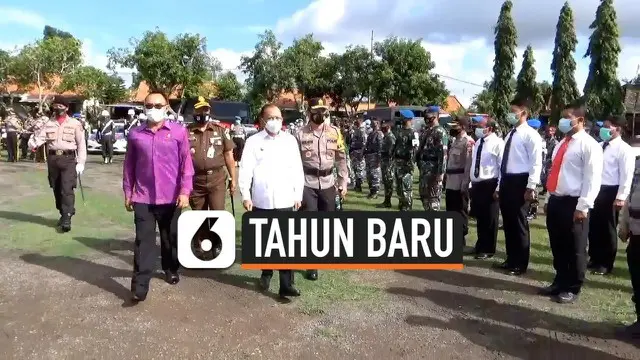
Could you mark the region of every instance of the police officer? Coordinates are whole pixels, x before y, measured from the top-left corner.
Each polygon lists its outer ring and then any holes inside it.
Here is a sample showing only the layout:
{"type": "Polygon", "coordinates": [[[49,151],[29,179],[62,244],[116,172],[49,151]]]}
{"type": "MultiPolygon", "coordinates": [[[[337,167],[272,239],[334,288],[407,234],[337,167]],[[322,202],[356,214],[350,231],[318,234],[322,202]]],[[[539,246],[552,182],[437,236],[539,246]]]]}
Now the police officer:
{"type": "Polygon", "coordinates": [[[370,193],[369,193],[368,198],[373,200],[377,198],[381,183],[381,154],[384,135],[379,128],[379,122],[374,120],[371,124],[371,132],[367,137],[364,153],[366,169],[366,175],[370,193]]]}
{"type": "MultiPolygon", "coordinates": [[[[233,152],[235,146],[230,136],[229,131],[218,124],[208,121],[211,107],[204,97],[199,97],[199,101],[194,106],[194,122],[188,127],[191,156],[193,160],[195,174],[193,180],[193,189],[190,195],[190,207],[195,210],[225,210],[225,199],[227,188],[225,166],[231,178],[229,190],[232,195],[235,191],[237,182],[233,152]]],[[[199,234],[200,240],[204,240],[204,236],[208,234],[209,227],[204,226],[199,234]]],[[[214,258],[221,249],[221,244],[214,244],[214,258]]]]}
{"type": "Polygon", "coordinates": [[[465,253],[470,254],[474,252],[474,248],[466,248],[466,237],[468,233],[469,199],[470,172],[472,160],[471,156],[474,144],[473,139],[466,133],[469,126],[469,121],[467,117],[460,117],[450,123],[451,128],[449,134],[452,140],[449,150],[446,171],[447,176],[445,198],[447,211],[459,212],[463,220],[463,232],[465,243],[465,253]]]}
{"type": "Polygon", "coordinates": [[[397,192],[399,200],[399,211],[408,211],[412,209],[413,201],[413,173],[415,160],[413,148],[415,143],[414,138],[414,132],[412,126],[414,115],[412,111],[404,109],[399,111],[402,118],[402,127],[397,132],[395,145],[393,151],[395,170],[395,176],[397,192]]]}
{"type": "Polygon", "coordinates": [[[18,152],[19,132],[22,131],[22,126],[20,122],[13,109],[9,108],[7,111],[7,116],[5,120],[5,128],[7,136],[6,139],[6,144],[8,156],[8,162],[18,162],[18,152]]]}
{"type": "Polygon", "coordinates": [[[440,199],[442,192],[442,187],[443,177],[445,173],[448,142],[448,135],[446,131],[439,123],[439,118],[440,106],[430,106],[425,111],[425,130],[421,137],[419,147],[416,156],[420,173],[420,180],[419,191],[424,210],[440,210],[440,199]]]}
{"type": "Polygon", "coordinates": [[[241,123],[241,119],[238,115],[235,118],[235,123],[231,130],[231,134],[234,144],[235,142],[234,157],[235,161],[238,162],[241,160],[242,152],[246,138],[246,133],[244,128],[241,123]]]}
{"type": "MultiPolygon", "coordinates": [[[[305,183],[301,211],[335,211],[336,188],[338,189],[342,198],[346,195],[348,174],[346,163],[346,155],[344,142],[340,130],[336,127],[324,122],[330,115],[328,107],[322,99],[313,98],[309,100],[308,106],[310,122],[299,130],[296,135],[300,148],[305,176],[305,183]],[[332,173],[334,165],[338,167],[337,173],[338,175],[335,179],[332,173]]],[[[310,280],[317,280],[318,274],[316,270],[308,270],[306,276],[310,280]]]]}
{"type": "Polygon", "coordinates": [[[23,159],[27,159],[30,155],[28,144],[29,140],[33,134],[33,127],[35,120],[30,113],[24,122],[24,128],[23,126],[24,131],[20,134],[19,138],[20,158],[23,159]]]}
{"type": "Polygon", "coordinates": [[[366,176],[365,170],[366,166],[364,158],[364,151],[367,139],[365,130],[365,126],[360,119],[357,119],[351,132],[349,146],[349,155],[353,172],[354,186],[354,190],[358,192],[362,192],[362,184],[366,176]]]}
{"type": "Polygon", "coordinates": [[[391,199],[393,193],[394,173],[394,155],[393,151],[396,143],[396,138],[391,129],[392,124],[390,122],[386,122],[382,127],[383,139],[381,149],[381,167],[382,181],[384,188],[384,202],[377,207],[386,208],[392,208],[391,199]]]}
{"type": "Polygon", "coordinates": [[[49,184],[53,190],[56,206],[61,216],[58,223],[62,232],[67,232],[71,230],[71,218],[75,213],[75,196],[74,191],[78,177],[83,172],[87,154],[85,144],[83,125],[76,119],[67,116],[68,104],[63,98],[57,97],[53,102],[52,106],[54,114],[39,132],[31,140],[29,146],[34,149],[46,143],[48,153],[47,162],[49,184]]]}
{"type": "Polygon", "coordinates": [[[115,141],[114,131],[115,131],[113,122],[110,118],[109,112],[107,110],[103,110],[101,115],[104,120],[100,130],[100,137],[101,143],[102,153],[104,164],[112,163],[113,153],[113,145],[115,141]]]}

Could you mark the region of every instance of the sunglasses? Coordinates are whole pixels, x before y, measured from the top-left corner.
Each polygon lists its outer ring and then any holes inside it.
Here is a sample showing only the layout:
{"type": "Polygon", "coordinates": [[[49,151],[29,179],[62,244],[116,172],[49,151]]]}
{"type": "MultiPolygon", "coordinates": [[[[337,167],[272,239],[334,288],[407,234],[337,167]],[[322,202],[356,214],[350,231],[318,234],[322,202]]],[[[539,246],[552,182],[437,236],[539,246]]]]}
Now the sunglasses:
{"type": "Polygon", "coordinates": [[[166,106],[165,104],[157,103],[154,104],[148,103],[143,106],[147,109],[151,109],[153,108],[157,109],[161,109],[165,107],[166,106]]]}

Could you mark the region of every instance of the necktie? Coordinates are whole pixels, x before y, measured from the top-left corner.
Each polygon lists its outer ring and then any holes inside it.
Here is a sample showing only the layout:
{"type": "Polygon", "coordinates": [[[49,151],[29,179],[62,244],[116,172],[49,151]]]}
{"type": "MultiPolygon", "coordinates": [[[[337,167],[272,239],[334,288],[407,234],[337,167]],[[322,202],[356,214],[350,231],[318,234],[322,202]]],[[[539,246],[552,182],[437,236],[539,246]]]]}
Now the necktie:
{"type": "Polygon", "coordinates": [[[500,169],[502,175],[506,174],[507,167],[510,151],[511,144],[512,142],[513,136],[516,130],[516,128],[514,128],[509,132],[507,141],[504,149],[502,161],[500,169]]]}
{"type": "Polygon", "coordinates": [[[607,141],[603,143],[603,151],[608,147],[610,143],[607,141]]]}
{"type": "Polygon", "coordinates": [[[480,166],[482,149],[483,149],[484,138],[481,138],[480,141],[479,146],[477,150],[475,161],[474,172],[474,176],[477,180],[478,179],[480,172],[480,166]]]}
{"type": "Polygon", "coordinates": [[[547,182],[547,190],[550,192],[555,192],[558,183],[560,170],[564,156],[568,147],[569,143],[572,139],[568,136],[558,150],[556,156],[553,160],[547,182]]]}

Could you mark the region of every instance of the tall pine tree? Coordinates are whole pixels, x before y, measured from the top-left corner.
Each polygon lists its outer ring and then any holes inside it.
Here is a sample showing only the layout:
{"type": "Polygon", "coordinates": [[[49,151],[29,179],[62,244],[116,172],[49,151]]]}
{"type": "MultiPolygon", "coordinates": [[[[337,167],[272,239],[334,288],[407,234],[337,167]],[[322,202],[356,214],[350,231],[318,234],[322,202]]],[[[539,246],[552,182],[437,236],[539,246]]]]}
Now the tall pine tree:
{"type": "Polygon", "coordinates": [[[541,108],[544,104],[538,83],[536,82],[537,72],[535,68],[535,61],[532,47],[528,45],[523,55],[523,60],[521,69],[517,77],[516,90],[516,97],[524,99],[529,99],[533,105],[531,110],[535,113],[538,113],[541,108]]]}
{"type": "Polygon", "coordinates": [[[553,77],[551,105],[551,121],[554,122],[558,121],[565,106],[575,101],[580,95],[575,78],[576,62],[573,55],[576,49],[577,41],[572,10],[568,2],[565,3],[561,10],[556,29],[555,44],[551,69],[553,77]]]}
{"type": "Polygon", "coordinates": [[[513,5],[512,0],[506,0],[502,5],[499,17],[496,25],[494,29],[495,39],[494,43],[495,53],[493,73],[492,91],[494,95],[493,100],[493,104],[494,115],[499,121],[504,122],[509,111],[509,104],[513,91],[511,81],[514,76],[515,70],[514,61],[516,56],[517,38],[517,31],[511,13],[513,5]]]}
{"type": "Polygon", "coordinates": [[[602,0],[596,12],[596,18],[589,28],[593,30],[585,57],[590,57],[589,74],[584,89],[585,100],[590,113],[596,120],[603,119],[608,116],[622,113],[624,109],[623,102],[623,96],[620,82],[617,77],[618,59],[621,52],[621,47],[619,41],[619,31],[616,13],[612,0],[602,0]]]}

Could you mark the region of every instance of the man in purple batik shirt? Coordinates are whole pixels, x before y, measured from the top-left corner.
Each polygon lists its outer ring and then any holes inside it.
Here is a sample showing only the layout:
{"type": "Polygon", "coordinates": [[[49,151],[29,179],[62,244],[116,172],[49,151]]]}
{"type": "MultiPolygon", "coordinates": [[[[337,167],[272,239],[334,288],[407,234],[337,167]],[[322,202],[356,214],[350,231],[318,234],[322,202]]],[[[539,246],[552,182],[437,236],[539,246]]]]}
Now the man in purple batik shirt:
{"type": "Polygon", "coordinates": [[[129,134],[123,173],[123,187],[125,198],[125,209],[134,212],[134,221],[136,233],[134,255],[134,267],[131,285],[133,301],[142,301],[146,299],[155,264],[156,223],[158,226],[161,242],[161,262],[168,284],[175,284],[179,282],[178,270],[179,266],[177,255],[177,221],[182,209],[188,207],[193,184],[192,180],[194,173],[187,131],[182,125],[165,121],[168,105],[167,99],[162,93],[150,93],[145,99],[144,105],[148,124],[132,129],[129,134]]]}

